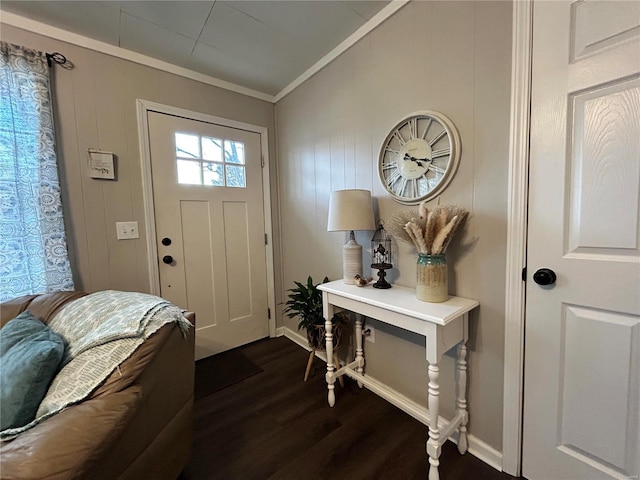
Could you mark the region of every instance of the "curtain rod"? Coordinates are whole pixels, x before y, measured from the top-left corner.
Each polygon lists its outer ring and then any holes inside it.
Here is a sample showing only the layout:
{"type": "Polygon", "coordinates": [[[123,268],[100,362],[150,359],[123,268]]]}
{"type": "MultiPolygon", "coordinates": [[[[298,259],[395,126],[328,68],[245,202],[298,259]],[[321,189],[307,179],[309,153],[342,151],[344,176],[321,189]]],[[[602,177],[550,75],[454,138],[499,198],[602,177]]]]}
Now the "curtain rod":
{"type": "Polygon", "coordinates": [[[51,53],[45,53],[47,61],[49,67],[52,67],[54,63],[57,64],[66,69],[73,69],[74,67],[73,63],[68,60],[64,55],[58,52],[51,53]]]}

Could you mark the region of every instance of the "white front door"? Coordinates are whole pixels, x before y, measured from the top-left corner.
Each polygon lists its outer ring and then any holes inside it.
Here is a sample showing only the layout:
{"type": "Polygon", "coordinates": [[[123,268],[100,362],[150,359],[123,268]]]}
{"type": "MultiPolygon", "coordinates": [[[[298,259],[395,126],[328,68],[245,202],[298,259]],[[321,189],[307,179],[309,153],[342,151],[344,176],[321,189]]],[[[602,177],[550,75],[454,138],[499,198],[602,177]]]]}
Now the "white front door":
{"type": "Polygon", "coordinates": [[[160,278],[161,296],[181,307],[196,313],[196,359],[218,353],[268,336],[268,306],[260,135],[254,132],[148,111],[149,137],[160,278]]]}
{"type": "Polygon", "coordinates": [[[638,479],[640,474],[640,46],[640,1],[567,1],[534,1],[534,17],[529,219],[526,301],[523,475],[530,480],[638,479]],[[544,267],[555,273],[539,271],[536,284],[534,274],[544,267]]]}

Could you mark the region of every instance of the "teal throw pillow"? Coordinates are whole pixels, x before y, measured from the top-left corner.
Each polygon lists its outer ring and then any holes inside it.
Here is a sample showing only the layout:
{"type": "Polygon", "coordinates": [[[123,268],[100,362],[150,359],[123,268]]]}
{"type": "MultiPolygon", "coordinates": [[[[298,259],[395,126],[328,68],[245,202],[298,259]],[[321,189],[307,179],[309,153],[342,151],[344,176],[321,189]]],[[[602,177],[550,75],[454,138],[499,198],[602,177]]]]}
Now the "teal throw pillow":
{"type": "Polygon", "coordinates": [[[63,338],[26,310],[7,323],[0,331],[0,431],[23,426],[34,420],[37,410],[60,366],[65,347],[63,338]]]}

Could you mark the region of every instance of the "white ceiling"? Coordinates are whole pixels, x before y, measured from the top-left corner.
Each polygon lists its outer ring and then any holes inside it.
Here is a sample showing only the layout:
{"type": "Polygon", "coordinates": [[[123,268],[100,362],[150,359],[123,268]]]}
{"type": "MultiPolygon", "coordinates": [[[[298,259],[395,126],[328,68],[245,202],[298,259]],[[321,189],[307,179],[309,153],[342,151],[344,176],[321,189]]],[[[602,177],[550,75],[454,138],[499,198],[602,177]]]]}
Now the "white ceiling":
{"type": "Polygon", "coordinates": [[[145,55],[269,95],[276,95],[367,22],[388,4],[389,0],[315,0],[293,1],[276,0],[240,1],[217,0],[199,1],[22,1],[2,0],[2,10],[12,13],[118,47],[145,55]]]}

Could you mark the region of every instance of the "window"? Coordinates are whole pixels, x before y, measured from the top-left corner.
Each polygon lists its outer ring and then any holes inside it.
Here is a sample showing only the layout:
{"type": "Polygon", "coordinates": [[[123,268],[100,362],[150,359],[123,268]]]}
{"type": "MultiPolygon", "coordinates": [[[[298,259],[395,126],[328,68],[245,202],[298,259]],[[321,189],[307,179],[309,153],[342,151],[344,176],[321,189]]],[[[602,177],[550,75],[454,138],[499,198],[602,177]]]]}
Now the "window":
{"type": "Polygon", "coordinates": [[[201,136],[194,134],[177,132],[175,136],[177,170],[179,183],[183,184],[246,188],[246,174],[244,144],[237,141],[201,136]]]}
{"type": "Polygon", "coordinates": [[[53,120],[49,88],[49,73],[45,54],[0,41],[0,175],[0,302],[23,295],[74,289],[67,252],[54,141],[53,120]]]}

